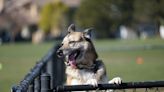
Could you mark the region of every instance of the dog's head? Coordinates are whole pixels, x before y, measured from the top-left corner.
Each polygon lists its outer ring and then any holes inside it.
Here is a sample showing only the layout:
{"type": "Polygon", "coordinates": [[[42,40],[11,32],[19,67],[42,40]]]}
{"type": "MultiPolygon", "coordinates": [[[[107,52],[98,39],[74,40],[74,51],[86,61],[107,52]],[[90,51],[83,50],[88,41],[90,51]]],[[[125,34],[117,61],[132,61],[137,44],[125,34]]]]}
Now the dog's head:
{"type": "Polygon", "coordinates": [[[70,66],[74,68],[84,68],[91,67],[96,59],[97,59],[97,54],[94,47],[92,42],[91,41],[91,31],[92,29],[90,28],[83,31],[85,32],[79,32],[75,31],[75,26],[76,25],[72,24],[68,27],[68,33],[64,38],[62,42],[61,46],[58,50],[57,53],[59,57],[61,57],[65,58],[66,65],[70,66]]]}

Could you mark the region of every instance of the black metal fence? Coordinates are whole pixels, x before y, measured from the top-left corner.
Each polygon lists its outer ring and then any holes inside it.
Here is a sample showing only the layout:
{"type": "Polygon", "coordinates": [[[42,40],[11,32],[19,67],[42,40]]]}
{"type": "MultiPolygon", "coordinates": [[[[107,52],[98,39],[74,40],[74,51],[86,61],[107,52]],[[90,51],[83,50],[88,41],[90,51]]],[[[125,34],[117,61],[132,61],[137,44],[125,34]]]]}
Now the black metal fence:
{"type": "Polygon", "coordinates": [[[64,75],[65,77],[64,68],[64,62],[56,56],[56,51],[59,47],[59,45],[55,45],[52,49],[50,49],[46,55],[39,61],[36,64],[31,70],[18,85],[12,87],[11,91],[14,92],[52,92],[52,89],[59,85],[63,85],[64,81],[64,75]]]}
{"type": "Polygon", "coordinates": [[[59,47],[59,45],[55,45],[40,61],[36,63],[36,64],[31,70],[18,85],[16,85],[11,88],[11,92],[56,92],[75,91],[98,90],[96,91],[103,90],[120,90],[124,92],[126,91],[129,92],[147,92],[150,90],[149,88],[155,92],[164,92],[164,81],[159,81],[141,82],[132,82],[122,83],[121,85],[109,84],[99,84],[98,87],[94,87],[90,85],[84,85],[68,86],[64,86],[65,74],[64,72],[65,72],[64,62],[56,56],[56,52],[59,47]],[[138,91],[137,91],[138,89],[142,89],[138,91]],[[132,89],[131,91],[128,89],[132,89]]]}
{"type": "Polygon", "coordinates": [[[122,83],[121,85],[111,84],[98,84],[98,86],[96,87],[89,85],[82,85],[66,86],[57,86],[55,90],[57,92],[74,91],[78,91],[93,90],[110,90],[108,89],[117,90],[121,90],[125,91],[125,89],[133,89],[133,92],[137,91],[136,90],[136,89],[140,89],[145,88],[145,90],[151,89],[157,91],[163,91],[159,89],[161,88],[159,87],[164,87],[164,81],[151,81],[149,82],[130,82],[122,83]],[[155,89],[152,89],[153,88],[155,89]]]}

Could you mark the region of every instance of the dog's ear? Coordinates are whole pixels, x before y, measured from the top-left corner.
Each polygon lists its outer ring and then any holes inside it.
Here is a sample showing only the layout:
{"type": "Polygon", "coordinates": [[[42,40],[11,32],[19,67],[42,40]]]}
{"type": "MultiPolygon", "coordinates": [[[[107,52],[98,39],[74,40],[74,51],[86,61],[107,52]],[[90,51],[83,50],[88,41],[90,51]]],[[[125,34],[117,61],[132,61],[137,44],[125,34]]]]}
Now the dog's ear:
{"type": "Polygon", "coordinates": [[[75,26],[76,25],[72,24],[68,27],[68,33],[74,32],[75,30],[75,26]]]}
{"type": "Polygon", "coordinates": [[[91,33],[93,29],[94,28],[87,28],[89,29],[85,29],[83,33],[83,36],[88,39],[91,39],[91,33]]]}

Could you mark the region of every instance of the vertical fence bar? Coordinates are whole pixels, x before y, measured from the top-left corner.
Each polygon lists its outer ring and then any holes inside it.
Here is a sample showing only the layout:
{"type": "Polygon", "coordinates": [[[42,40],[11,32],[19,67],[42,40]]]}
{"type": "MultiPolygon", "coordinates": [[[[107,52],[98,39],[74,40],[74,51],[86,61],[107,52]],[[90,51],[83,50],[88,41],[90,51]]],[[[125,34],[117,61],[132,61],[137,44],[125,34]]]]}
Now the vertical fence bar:
{"type": "Polygon", "coordinates": [[[49,74],[47,73],[43,73],[41,76],[41,92],[51,92],[52,91],[50,87],[50,81],[51,79],[49,74]]]}
{"type": "Polygon", "coordinates": [[[50,74],[51,78],[51,80],[50,84],[51,88],[53,88],[54,82],[53,82],[55,79],[54,72],[55,68],[54,63],[51,59],[47,64],[47,73],[50,74]]]}
{"type": "Polygon", "coordinates": [[[33,82],[29,85],[28,92],[34,92],[34,82],[33,82]]]}
{"type": "Polygon", "coordinates": [[[40,76],[38,76],[34,81],[34,92],[40,92],[41,85],[40,76]]]}

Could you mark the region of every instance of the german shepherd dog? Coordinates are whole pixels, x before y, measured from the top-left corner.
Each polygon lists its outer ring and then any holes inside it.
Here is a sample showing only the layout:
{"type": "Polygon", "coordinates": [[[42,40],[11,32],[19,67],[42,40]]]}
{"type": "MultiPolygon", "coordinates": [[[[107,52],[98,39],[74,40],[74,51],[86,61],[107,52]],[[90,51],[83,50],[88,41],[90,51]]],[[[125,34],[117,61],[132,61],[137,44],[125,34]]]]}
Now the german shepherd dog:
{"type": "Polygon", "coordinates": [[[92,28],[85,29],[84,32],[79,32],[75,31],[75,26],[76,25],[72,24],[68,27],[68,33],[64,38],[60,47],[57,52],[58,56],[61,57],[65,58],[66,70],[67,79],[66,82],[67,85],[81,85],[86,84],[96,86],[99,84],[106,83],[117,84],[121,84],[122,80],[120,77],[116,77],[109,81],[108,82],[108,78],[106,74],[106,71],[104,63],[100,60],[97,59],[98,57],[94,46],[91,40],[91,32],[92,28]]]}

